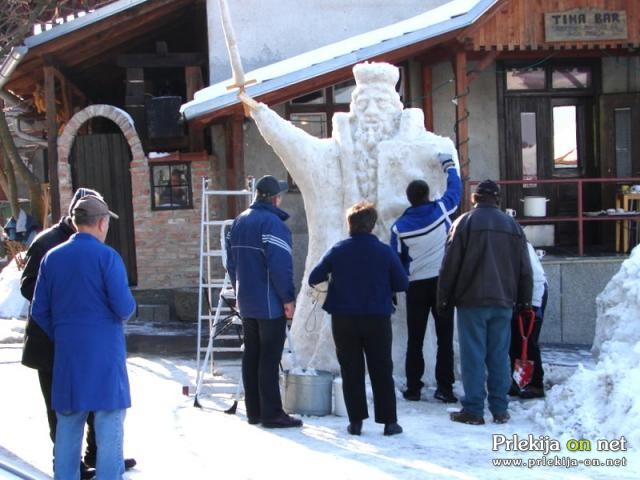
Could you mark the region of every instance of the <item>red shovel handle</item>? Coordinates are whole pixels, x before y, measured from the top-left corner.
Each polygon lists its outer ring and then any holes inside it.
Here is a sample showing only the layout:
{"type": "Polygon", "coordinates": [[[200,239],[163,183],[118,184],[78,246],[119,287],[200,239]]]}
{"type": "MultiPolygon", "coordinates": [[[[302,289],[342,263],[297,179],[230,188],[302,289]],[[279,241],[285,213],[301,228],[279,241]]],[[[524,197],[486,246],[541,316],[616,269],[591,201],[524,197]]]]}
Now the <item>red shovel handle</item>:
{"type": "Polygon", "coordinates": [[[531,334],[533,330],[535,319],[535,312],[532,310],[526,310],[518,313],[519,328],[522,340],[521,355],[521,359],[525,362],[528,358],[528,339],[531,334]],[[527,329],[527,333],[525,335],[524,320],[525,315],[528,321],[527,329]]]}

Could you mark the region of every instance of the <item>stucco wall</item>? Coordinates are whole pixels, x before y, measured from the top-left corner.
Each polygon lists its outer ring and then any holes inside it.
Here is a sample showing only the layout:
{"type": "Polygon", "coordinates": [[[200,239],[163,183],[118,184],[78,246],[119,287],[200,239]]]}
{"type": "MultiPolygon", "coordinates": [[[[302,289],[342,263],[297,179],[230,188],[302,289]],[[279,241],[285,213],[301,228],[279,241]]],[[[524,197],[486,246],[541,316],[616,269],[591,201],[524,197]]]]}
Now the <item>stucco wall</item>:
{"type": "MultiPolygon", "coordinates": [[[[424,12],[443,4],[449,0],[327,0],[320,2],[305,0],[241,0],[228,3],[244,67],[247,71],[362,33],[392,24],[424,12]]],[[[219,15],[218,0],[207,0],[210,62],[210,82],[215,83],[230,78],[230,68],[219,15]]]]}

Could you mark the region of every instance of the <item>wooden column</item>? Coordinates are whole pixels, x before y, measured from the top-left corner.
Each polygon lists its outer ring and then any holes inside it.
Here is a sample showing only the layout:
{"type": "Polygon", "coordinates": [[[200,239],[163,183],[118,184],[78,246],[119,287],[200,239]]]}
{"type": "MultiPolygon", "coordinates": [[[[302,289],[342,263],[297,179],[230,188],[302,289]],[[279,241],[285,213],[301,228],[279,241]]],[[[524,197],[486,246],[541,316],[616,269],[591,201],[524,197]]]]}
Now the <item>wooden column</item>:
{"type": "MultiPolygon", "coordinates": [[[[200,66],[187,66],[185,69],[185,77],[187,101],[193,100],[196,92],[203,88],[203,82],[201,70],[200,66]]],[[[204,134],[202,126],[197,122],[191,122],[189,125],[189,135],[190,151],[199,151],[204,150],[204,134]]]]}
{"type": "Polygon", "coordinates": [[[53,222],[60,218],[60,203],[58,173],[58,154],[57,150],[58,126],[56,119],[57,110],[55,92],[55,72],[53,66],[44,66],[44,83],[46,114],[47,138],[48,145],[47,154],[49,182],[49,189],[51,201],[51,211],[53,222]]]}
{"type": "Polygon", "coordinates": [[[468,180],[469,182],[469,147],[468,124],[467,95],[468,95],[467,68],[467,63],[466,52],[462,49],[456,52],[455,61],[455,83],[456,107],[456,142],[461,170],[461,175],[463,183],[462,211],[468,211],[470,204],[468,180]]]}
{"type": "Polygon", "coordinates": [[[433,79],[432,68],[430,64],[422,64],[422,88],[424,120],[424,126],[429,131],[434,131],[433,105],[433,95],[432,97],[433,79]]]}
{"type": "MultiPolygon", "coordinates": [[[[243,140],[243,125],[244,117],[241,111],[233,113],[227,124],[227,138],[228,138],[226,178],[227,189],[232,190],[238,190],[244,187],[242,179],[244,175],[243,140]]],[[[227,202],[228,214],[228,218],[233,218],[240,212],[238,200],[235,196],[229,196],[227,202]]]]}

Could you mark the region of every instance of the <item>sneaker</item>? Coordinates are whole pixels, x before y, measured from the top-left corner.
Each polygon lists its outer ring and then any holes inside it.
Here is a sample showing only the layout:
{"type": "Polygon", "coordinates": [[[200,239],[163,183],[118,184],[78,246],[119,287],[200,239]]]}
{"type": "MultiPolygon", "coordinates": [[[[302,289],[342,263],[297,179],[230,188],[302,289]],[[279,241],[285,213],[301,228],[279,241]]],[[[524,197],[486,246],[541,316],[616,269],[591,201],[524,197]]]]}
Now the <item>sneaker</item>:
{"type": "Polygon", "coordinates": [[[354,435],[359,436],[361,435],[362,427],[362,421],[354,421],[356,422],[352,422],[348,425],[347,430],[350,435],[354,435]]]}
{"type": "Polygon", "coordinates": [[[399,434],[403,432],[403,430],[401,426],[396,422],[392,423],[385,424],[384,431],[385,432],[383,432],[385,436],[389,436],[399,434]]]}
{"type": "Polygon", "coordinates": [[[540,398],[545,397],[544,388],[536,387],[529,385],[525,387],[520,391],[520,397],[524,399],[540,398]]]}
{"type": "Polygon", "coordinates": [[[453,393],[452,389],[447,389],[438,387],[434,394],[434,398],[443,402],[444,403],[455,403],[459,400],[453,393]]]}
{"type": "Polygon", "coordinates": [[[483,417],[478,415],[473,414],[463,409],[457,412],[450,413],[450,419],[455,422],[468,424],[471,425],[483,425],[485,422],[483,417]]]}
{"type": "Polygon", "coordinates": [[[504,424],[508,422],[510,418],[510,414],[507,412],[503,412],[505,413],[498,414],[494,414],[493,417],[493,423],[500,424],[504,424]]]}
{"type": "Polygon", "coordinates": [[[403,392],[403,396],[406,400],[411,401],[420,401],[421,397],[421,395],[420,391],[407,390],[403,392]]]}
{"type": "Polygon", "coordinates": [[[260,422],[260,418],[258,417],[248,417],[247,420],[248,424],[253,425],[259,424],[260,422]]]}
{"type": "Polygon", "coordinates": [[[262,420],[262,426],[265,428],[284,428],[299,427],[303,425],[302,420],[290,416],[283,412],[282,414],[275,418],[271,420],[266,421],[262,420]]]}

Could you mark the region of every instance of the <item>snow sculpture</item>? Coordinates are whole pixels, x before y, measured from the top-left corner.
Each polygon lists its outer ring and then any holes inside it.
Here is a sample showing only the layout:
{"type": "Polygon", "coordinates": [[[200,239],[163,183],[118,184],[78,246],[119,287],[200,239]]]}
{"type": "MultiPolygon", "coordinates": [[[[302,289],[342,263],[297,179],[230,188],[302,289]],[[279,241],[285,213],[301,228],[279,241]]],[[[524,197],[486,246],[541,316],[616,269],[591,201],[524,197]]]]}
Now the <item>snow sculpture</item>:
{"type": "MultiPolygon", "coordinates": [[[[414,108],[404,109],[395,88],[399,77],[398,68],[386,63],[362,63],[353,68],[356,84],[348,113],[336,113],[333,118],[332,138],[320,139],[312,136],[283,119],[266,105],[256,102],[242,90],[238,96],[249,109],[263,137],[281,159],[302,193],[309,231],[309,242],[302,288],[298,297],[292,331],[296,352],[303,366],[336,371],[338,367],[331,332],[330,319],[318,305],[315,309],[307,284],[308,273],[331,245],[347,236],[345,210],[359,200],[369,200],[378,207],[379,220],[374,232],[384,241],[388,241],[390,228],[393,222],[408,206],[404,190],[410,181],[421,178],[428,182],[432,197],[440,196],[446,186],[446,180],[437,157],[439,153],[451,154],[458,166],[457,153],[451,140],[426,131],[422,111],[414,108]]],[[[406,341],[406,323],[404,319],[404,298],[400,298],[394,326],[394,366],[403,366],[406,341]]],[[[434,363],[435,354],[427,351],[427,364],[434,363]]]]}

